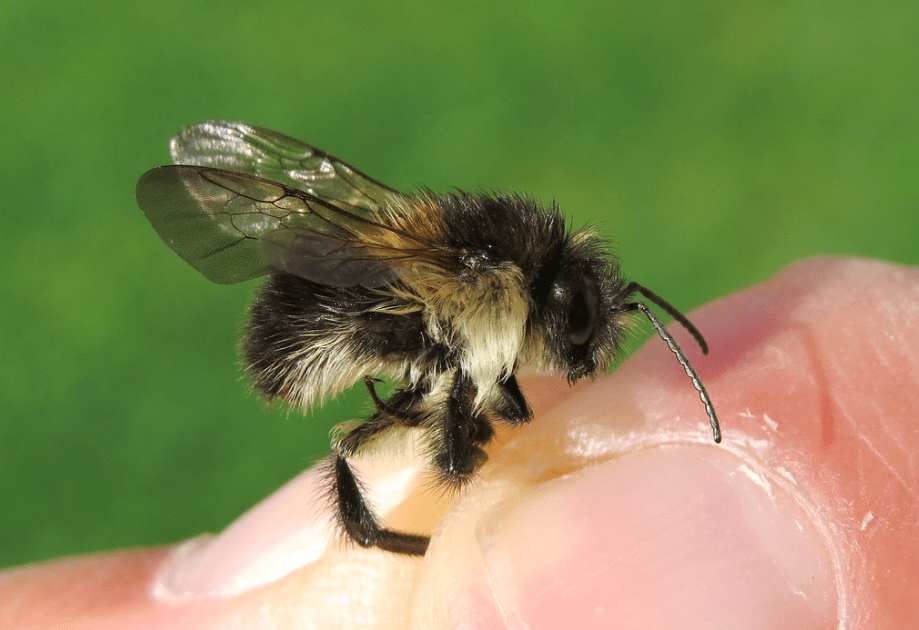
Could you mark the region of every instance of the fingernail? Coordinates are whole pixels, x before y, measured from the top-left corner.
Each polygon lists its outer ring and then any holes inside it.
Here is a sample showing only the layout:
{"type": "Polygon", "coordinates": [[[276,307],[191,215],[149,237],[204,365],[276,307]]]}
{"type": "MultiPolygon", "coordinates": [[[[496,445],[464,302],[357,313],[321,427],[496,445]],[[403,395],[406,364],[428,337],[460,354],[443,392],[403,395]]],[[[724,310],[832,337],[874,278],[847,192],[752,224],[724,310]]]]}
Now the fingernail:
{"type": "MultiPolygon", "coordinates": [[[[203,535],[176,546],[159,568],[150,589],[152,598],[171,604],[176,604],[200,598],[229,598],[276,581],[319,558],[336,535],[329,489],[329,477],[323,466],[319,465],[301,474],[243,515],[217,536],[203,535]]],[[[362,479],[371,483],[380,513],[384,515],[404,500],[417,484],[417,469],[386,462],[376,463],[352,462],[362,479]]]]}
{"type": "Polygon", "coordinates": [[[827,544],[793,490],[757,472],[733,454],[692,446],[644,451],[589,468],[545,484],[482,520],[477,531],[492,591],[508,627],[535,630],[580,627],[653,628],[734,627],[749,628],[835,627],[836,586],[827,544]]]}

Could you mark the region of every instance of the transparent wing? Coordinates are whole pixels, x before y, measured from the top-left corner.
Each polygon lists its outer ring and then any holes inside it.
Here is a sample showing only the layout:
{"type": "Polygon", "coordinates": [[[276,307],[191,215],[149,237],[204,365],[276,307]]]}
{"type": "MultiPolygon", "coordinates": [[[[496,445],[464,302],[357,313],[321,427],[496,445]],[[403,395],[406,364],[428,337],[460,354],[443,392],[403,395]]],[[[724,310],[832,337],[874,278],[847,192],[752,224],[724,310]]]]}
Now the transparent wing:
{"type": "Polygon", "coordinates": [[[179,165],[155,168],[144,174],[137,183],[136,194],[139,205],[163,240],[180,256],[212,281],[225,284],[240,282],[265,274],[272,268],[291,272],[313,281],[333,286],[356,286],[377,287],[393,282],[397,277],[396,267],[400,261],[423,258],[433,261],[437,256],[438,247],[401,232],[399,242],[407,246],[397,248],[379,244],[387,240],[378,238],[382,231],[398,232],[372,221],[365,206],[358,205],[355,211],[342,209],[333,199],[319,198],[311,193],[253,175],[208,167],[179,165]]]}
{"type": "Polygon", "coordinates": [[[338,207],[357,213],[367,212],[387,204],[390,199],[400,197],[401,193],[378,182],[338,159],[314,147],[282,134],[263,128],[230,121],[210,120],[186,127],[171,140],[170,148],[174,164],[204,166],[247,174],[280,183],[318,198],[338,207]]]}

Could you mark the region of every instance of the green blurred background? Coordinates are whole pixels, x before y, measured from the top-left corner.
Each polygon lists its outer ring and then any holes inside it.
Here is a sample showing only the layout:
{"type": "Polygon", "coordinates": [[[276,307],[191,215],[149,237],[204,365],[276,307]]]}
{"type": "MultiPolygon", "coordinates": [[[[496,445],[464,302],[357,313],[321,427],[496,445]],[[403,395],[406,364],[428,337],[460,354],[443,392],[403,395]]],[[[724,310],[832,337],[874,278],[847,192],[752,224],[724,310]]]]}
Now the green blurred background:
{"type": "Polygon", "coordinates": [[[768,277],[795,259],[820,254],[856,254],[916,264],[919,238],[919,5],[913,0],[874,3],[697,1],[625,3],[532,2],[522,5],[475,1],[452,5],[416,2],[98,2],[79,7],[43,1],[7,3],[0,11],[3,143],[0,189],[3,195],[0,324],[0,566],[89,551],[170,542],[221,527],[325,453],[333,424],[360,415],[367,395],[358,387],[309,418],[271,409],[247,392],[234,347],[255,283],[228,287],[209,284],[162,244],[134,203],[134,183],[146,169],[168,162],[167,142],[183,125],[212,117],[235,119],[269,127],[318,145],[395,187],[515,189],[558,201],[578,224],[593,220],[617,241],[625,271],[685,310],[768,277]]]}

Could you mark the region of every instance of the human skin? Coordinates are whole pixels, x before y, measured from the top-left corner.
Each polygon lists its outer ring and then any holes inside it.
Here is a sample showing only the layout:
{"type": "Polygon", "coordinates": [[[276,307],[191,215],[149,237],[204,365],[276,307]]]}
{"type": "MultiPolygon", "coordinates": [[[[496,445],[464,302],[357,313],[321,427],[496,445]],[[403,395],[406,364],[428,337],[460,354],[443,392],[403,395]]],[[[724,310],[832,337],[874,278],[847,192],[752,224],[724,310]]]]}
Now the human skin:
{"type": "Polygon", "coordinates": [[[136,629],[141,628],[425,628],[593,628],[898,629],[919,627],[919,447],[919,270],[880,262],[848,259],[815,259],[798,263],[766,282],[707,305],[690,316],[713,348],[704,358],[679,329],[671,327],[705,383],[719,413],[725,440],[714,445],[699,398],[665,344],[654,337],[610,377],[571,388],[557,377],[530,375],[522,385],[537,414],[529,426],[502,432],[479,479],[457,497],[417,493],[419,459],[362,461],[360,470],[394,526],[435,532],[426,558],[413,558],[347,545],[330,536],[322,473],[309,470],[216,537],[174,547],[118,552],[62,560],[0,572],[0,628],[136,629]]]}

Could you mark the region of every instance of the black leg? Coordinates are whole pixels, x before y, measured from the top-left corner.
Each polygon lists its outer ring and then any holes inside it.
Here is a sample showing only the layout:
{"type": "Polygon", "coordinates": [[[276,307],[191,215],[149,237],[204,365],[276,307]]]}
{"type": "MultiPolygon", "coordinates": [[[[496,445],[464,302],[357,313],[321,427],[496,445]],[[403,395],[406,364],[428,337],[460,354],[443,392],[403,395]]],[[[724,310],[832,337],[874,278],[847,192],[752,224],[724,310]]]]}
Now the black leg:
{"type": "MultiPolygon", "coordinates": [[[[417,426],[421,416],[416,410],[428,389],[424,387],[400,390],[384,403],[376,396],[373,379],[364,379],[378,410],[368,420],[351,431],[341,442],[333,463],[334,494],[339,522],[348,537],[364,547],[375,547],[392,552],[413,555],[424,555],[429,542],[429,537],[395,531],[383,527],[365,500],[361,487],[347,460],[347,456],[357,453],[369,439],[404,418],[406,426],[417,426]]],[[[435,461],[443,481],[457,485],[469,480],[488,457],[482,447],[494,437],[494,429],[485,415],[472,411],[475,389],[469,377],[457,371],[447,399],[435,461]]],[[[522,409],[530,412],[514,379],[508,387],[505,398],[510,400],[512,416],[519,417],[522,409]]]]}
{"type": "Polygon", "coordinates": [[[358,481],[344,455],[338,454],[335,458],[333,468],[334,472],[335,494],[338,516],[341,525],[348,536],[363,547],[375,547],[392,552],[410,555],[424,555],[429,542],[429,537],[398,532],[381,527],[377,519],[365,501],[358,481]]]}
{"type": "Polygon", "coordinates": [[[516,377],[512,374],[506,380],[497,382],[499,389],[502,394],[502,399],[494,406],[494,410],[501,418],[509,424],[517,424],[528,422],[532,419],[533,415],[532,411],[518,384],[516,377]]]}
{"type": "Polygon", "coordinates": [[[391,415],[380,413],[375,413],[365,421],[355,427],[345,436],[339,441],[336,447],[339,453],[346,457],[355,456],[361,451],[363,446],[380,434],[395,426],[391,415]]]}
{"type": "Polygon", "coordinates": [[[429,389],[425,383],[416,384],[411,387],[396,390],[386,402],[382,401],[377,394],[375,388],[376,383],[383,382],[379,379],[368,375],[364,379],[364,383],[373,402],[378,414],[389,415],[394,423],[409,427],[419,426],[419,413],[415,410],[429,389]]]}
{"type": "Polygon", "coordinates": [[[391,413],[389,409],[378,396],[375,389],[376,383],[384,382],[382,380],[365,374],[364,383],[377,411],[391,413]]]}
{"type": "Polygon", "coordinates": [[[494,428],[484,415],[474,412],[472,406],[475,390],[469,377],[461,372],[457,371],[447,402],[447,407],[442,426],[442,440],[439,450],[435,456],[435,462],[444,482],[460,485],[468,481],[487,459],[487,455],[481,447],[489,442],[494,436],[494,428]]]}
{"type": "Polygon", "coordinates": [[[408,427],[417,427],[422,417],[417,410],[424,396],[428,391],[426,384],[420,384],[409,388],[397,390],[385,403],[377,396],[374,385],[380,380],[367,375],[364,380],[366,386],[377,411],[366,420],[354,428],[338,443],[337,450],[347,457],[354,456],[359,453],[364,445],[381,433],[397,425],[408,427]]]}

